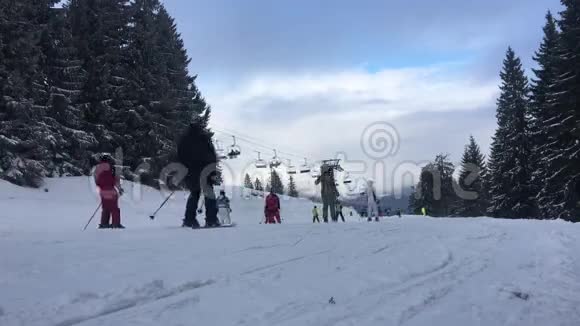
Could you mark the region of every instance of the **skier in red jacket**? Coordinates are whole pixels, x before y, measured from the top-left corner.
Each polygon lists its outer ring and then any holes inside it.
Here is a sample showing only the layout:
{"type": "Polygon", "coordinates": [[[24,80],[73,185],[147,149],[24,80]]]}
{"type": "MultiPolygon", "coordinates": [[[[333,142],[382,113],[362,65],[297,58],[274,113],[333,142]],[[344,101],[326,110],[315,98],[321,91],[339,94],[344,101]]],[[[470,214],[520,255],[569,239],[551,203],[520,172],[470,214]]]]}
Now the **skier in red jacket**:
{"type": "Polygon", "coordinates": [[[95,179],[101,199],[102,209],[101,222],[99,226],[100,229],[110,228],[123,229],[125,227],[121,224],[120,211],[118,204],[119,195],[122,195],[123,190],[120,186],[120,179],[116,174],[114,160],[110,155],[106,154],[101,157],[100,162],[97,166],[95,172],[95,179]],[[110,222],[112,216],[112,224],[110,222]]]}
{"type": "Polygon", "coordinates": [[[266,221],[264,222],[267,224],[272,224],[281,223],[280,210],[280,202],[279,198],[276,194],[271,191],[269,195],[266,198],[265,208],[264,212],[266,221]]]}

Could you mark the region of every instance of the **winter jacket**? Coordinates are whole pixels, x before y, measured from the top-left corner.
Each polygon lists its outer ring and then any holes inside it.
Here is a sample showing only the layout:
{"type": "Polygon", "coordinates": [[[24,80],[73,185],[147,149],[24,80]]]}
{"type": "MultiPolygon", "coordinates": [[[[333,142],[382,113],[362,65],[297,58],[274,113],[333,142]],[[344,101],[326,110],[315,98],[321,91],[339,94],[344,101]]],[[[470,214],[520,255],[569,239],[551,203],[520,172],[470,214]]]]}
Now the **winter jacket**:
{"type": "Polygon", "coordinates": [[[319,217],[319,215],[318,210],[315,206],[312,211],[313,217],[319,217]]]}
{"type": "Polygon", "coordinates": [[[276,194],[270,193],[266,198],[265,212],[272,211],[276,211],[280,210],[280,202],[279,198],[276,194]]]}
{"type": "Polygon", "coordinates": [[[203,190],[203,186],[211,186],[215,185],[215,179],[218,161],[216,152],[212,142],[211,134],[207,131],[199,124],[191,124],[179,141],[177,151],[179,162],[189,170],[185,181],[188,188],[192,191],[203,190]]]}
{"type": "Polygon", "coordinates": [[[105,162],[101,162],[103,163],[98,164],[95,170],[95,175],[94,173],[96,185],[102,190],[114,190],[115,186],[119,186],[120,182],[119,177],[115,176],[114,168],[111,163],[105,162]]]}
{"type": "Polygon", "coordinates": [[[225,209],[231,210],[230,205],[230,201],[228,197],[226,196],[222,196],[220,195],[217,199],[217,203],[218,209],[223,208],[227,208],[225,209]]]}

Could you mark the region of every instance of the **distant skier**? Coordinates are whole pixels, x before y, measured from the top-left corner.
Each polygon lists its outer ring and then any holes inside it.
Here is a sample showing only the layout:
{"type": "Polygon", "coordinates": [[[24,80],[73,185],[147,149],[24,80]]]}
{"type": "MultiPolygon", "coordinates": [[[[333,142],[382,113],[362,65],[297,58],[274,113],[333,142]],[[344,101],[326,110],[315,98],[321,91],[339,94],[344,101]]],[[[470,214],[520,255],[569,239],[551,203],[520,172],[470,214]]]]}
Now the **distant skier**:
{"type": "Polygon", "coordinates": [[[232,211],[230,204],[230,200],[226,195],[225,191],[221,189],[220,194],[220,195],[217,200],[218,211],[218,215],[220,222],[224,225],[228,225],[232,224],[230,216],[230,214],[232,211]]]}
{"type": "Polygon", "coordinates": [[[120,185],[120,179],[115,170],[115,161],[109,154],[103,154],[100,159],[100,162],[97,166],[95,172],[95,180],[101,199],[102,208],[101,221],[99,228],[104,229],[110,228],[121,229],[126,228],[121,224],[120,209],[118,203],[119,196],[123,194],[123,190],[120,185]],[[112,224],[110,222],[112,217],[112,224]]]}
{"type": "Polygon", "coordinates": [[[374,183],[372,180],[368,180],[367,183],[366,191],[367,201],[367,210],[368,222],[372,221],[372,218],[375,217],[375,221],[379,222],[378,209],[378,201],[375,190],[374,183]]]}
{"type": "Polygon", "coordinates": [[[424,207],[422,207],[421,211],[423,216],[426,216],[427,214],[426,208],[424,207]]]}
{"type": "Polygon", "coordinates": [[[320,223],[319,214],[317,206],[314,206],[313,211],[312,209],[313,219],[313,223],[320,223]]]}
{"type": "Polygon", "coordinates": [[[344,221],[345,223],[345,218],[343,212],[343,207],[341,203],[338,203],[337,206],[337,214],[336,221],[338,221],[338,217],[341,217],[343,223],[344,221]]]}
{"type": "Polygon", "coordinates": [[[185,227],[200,228],[200,225],[196,218],[196,213],[199,200],[203,192],[205,203],[206,222],[205,225],[209,227],[220,225],[217,216],[217,204],[213,187],[216,183],[217,169],[217,157],[215,149],[212,142],[210,132],[205,129],[205,124],[198,116],[190,125],[179,141],[178,146],[178,160],[189,170],[185,180],[186,185],[191,192],[186,205],[185,217],[182,226],[185,227]]]}
{"type": "Polygon", "coordinates": [[[280,210],[280,200],[278,196],[271,190],[269,194],[266,198],[265,203],[264,213],[265,217],[265,224],[272,224],[281,223],[280,210]]]}
{"type": "Polygon", "coordinates": [[[398,208],[397,211],[397,213],[396,213],[399,218],[403,217],[402,216],[402,212],[400,208],[398,208]]]}

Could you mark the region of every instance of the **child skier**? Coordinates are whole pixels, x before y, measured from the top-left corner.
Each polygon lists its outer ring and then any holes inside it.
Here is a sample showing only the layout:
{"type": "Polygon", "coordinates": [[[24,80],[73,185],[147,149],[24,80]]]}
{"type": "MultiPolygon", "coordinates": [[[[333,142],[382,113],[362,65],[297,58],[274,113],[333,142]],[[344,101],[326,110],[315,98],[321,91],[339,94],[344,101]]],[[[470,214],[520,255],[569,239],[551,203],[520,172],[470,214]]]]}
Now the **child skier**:
{"type": "Polygon", "coordinates": [[[120,178],[116,175],[114,158],[107,154],[103,154],[100,159],[100,163],[97,165],[94,176],[101,200],[102,211],[101,218],[100,229],[112,228],[119,229],[124,229],[125,227],[121,224],[120,211],[118,204],[119,197],[124,192],[120,185],[120,178]]]}
{"type": "Polygon", "coordinates": [[[337,205],[337,209],[336,213],[337,215],[336,220],[338,223],[338,218],[339,216],[342,220],[342,222],[345,222],[345,218],[343,212],[343,207],[341,203],[338,203],[337,205]]]}
{"type": "Polygon", "coordinates": [[[264,222],[267,224],[272,224],[281,223],[280,210],[280,201],[278,196],[271,190],[269,194],[266,198],[265,207],[264,212],[266,221],[264,222]]]}
{"type": "Polygon", "coordinates": [[[313,211],[312,209],[313,219],[313,223],[320,223],[319,214],[317,206],[314,206],[313,211]]]}
{"type": "Polygon", "coordinates": [[[233,222],[231,222],[230,214],[232,210],[230,206],[230,200],[226,195],[225,191],[221,189],[220,194],[220,195],[217,200],[218,212],[218,216],[220,221],[222,225],[229,225],[233,222]]]}

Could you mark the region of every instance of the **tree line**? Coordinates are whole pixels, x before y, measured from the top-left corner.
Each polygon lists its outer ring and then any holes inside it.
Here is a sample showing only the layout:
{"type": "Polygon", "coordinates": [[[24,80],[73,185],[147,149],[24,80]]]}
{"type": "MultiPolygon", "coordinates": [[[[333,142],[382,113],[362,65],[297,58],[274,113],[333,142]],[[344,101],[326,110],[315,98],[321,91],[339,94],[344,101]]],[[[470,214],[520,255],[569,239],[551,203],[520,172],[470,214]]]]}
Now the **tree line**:
{"type": "Polygon", "coordinates": [[[270,173],[270,177],[267,184],[265,188],[259,178],[256,178],[253,183],[249,174],[245,174],[244,183],[244,188],[260,191],[271,191],[277,194],[281,195],[286,194],[291,197],[299,197],[299,193],[297,187],[294,177],[290,174],[286,193],[285,188],[280,176],[276,170],[272,169],[270,173]]]}
{"type": "Polygon", "coordinates": [[[88,175],[94,163],[95,154],[104,152],[113,153],[122,151],[123,172],[128,180],[140,179],[143,183],[156,185],[160,169],[174,159],[176,139],[195,115],[207,125],[210,110],[195,84],[195,77],[187,71],[190,61],[173,19],[158,0],[68,0],[62,8],[55,8],[56,0],[0,1],[0,178],[20,185],[39,186],[43,177],[88,175]]]}
{"type": "Polygon", "coordinates": [[[447,155],[438,155],[434,161],[422,169],[421,177],[409,204],[409,209],[418,214],[423,206],[433,216],[488,216],[510,218],[562,219],[580,223],[580,30],[580,7],[576,0],[561,0],[564,8],[558,19],[547,12],[543,39],[533,58],[537,65],[533,72],[534,77],[529,81],[522,66],[521,61],[512,48],[508,48],[501,73],[501,93],[497,101],[497,127],[491,146],[490,156],[487,162],[472,136],[463,155],[459,176],[456,180],[453,175],[454,167],[447,155]]]}

